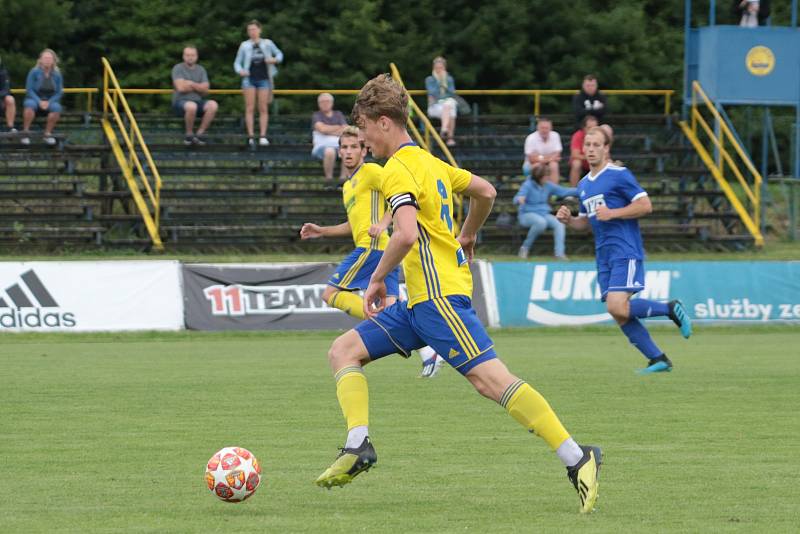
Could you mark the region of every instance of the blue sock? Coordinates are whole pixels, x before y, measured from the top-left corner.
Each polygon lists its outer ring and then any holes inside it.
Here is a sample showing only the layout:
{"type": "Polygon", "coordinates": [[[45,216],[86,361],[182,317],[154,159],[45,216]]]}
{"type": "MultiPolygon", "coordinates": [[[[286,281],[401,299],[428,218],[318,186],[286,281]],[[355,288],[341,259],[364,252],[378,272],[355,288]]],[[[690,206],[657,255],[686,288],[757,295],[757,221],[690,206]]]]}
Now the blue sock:
{"type": "Polygon", "coordinates": [[[656,358],[664,353],[656,346],[649,333],[642,323],[635,317],[630,317],[627,323],[621,326],[623,332],[629,340],[631,344],[635,346],[646,358],[651,359],[656,358]]]}
{"type": "Polygon", "coordinates": [[[667,316],[669,313],[669,307],[667,303],[644,299],[639,298],[630,300],[630,316],[637,318],[645,318],[659,316],[667,316]]]}

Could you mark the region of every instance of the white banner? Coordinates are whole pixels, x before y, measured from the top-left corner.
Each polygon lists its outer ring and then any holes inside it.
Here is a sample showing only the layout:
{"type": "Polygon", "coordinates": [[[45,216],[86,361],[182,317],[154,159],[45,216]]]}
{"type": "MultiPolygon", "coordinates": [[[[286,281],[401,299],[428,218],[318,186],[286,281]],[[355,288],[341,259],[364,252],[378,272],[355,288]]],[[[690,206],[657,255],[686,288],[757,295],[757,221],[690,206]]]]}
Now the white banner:
{"type": "Polygon", "coordinates": [[[180,263],[176,261],[44,261],[40,262],[0,262],[0,331],[112,331],[135,330],[177,330],[183,328],[183,301],[181,287],[180,263]]]}

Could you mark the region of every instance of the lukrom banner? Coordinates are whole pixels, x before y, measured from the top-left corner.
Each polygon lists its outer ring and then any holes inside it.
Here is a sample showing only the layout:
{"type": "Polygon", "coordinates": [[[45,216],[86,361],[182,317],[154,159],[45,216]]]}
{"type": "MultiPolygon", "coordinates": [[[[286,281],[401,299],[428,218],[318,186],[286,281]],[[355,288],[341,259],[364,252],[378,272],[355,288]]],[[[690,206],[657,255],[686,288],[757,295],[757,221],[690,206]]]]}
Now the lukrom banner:
{"type": "Polygon", "coordinates": [[[134,330],[177,330],[183,328],[183,318],[179,263],[175,261],[43,261],[39,262],[14,262],[0,263],[0,331],[111,331],[134,330]]]}
{"type": "MultiPolygon", "coordinates": [[[[680,298],[697,322],[800,322],[800,262],[645,262],[646,273],[644,289],[637,297],[666,301],[680,298]]],[[[582,325],[599,323],[611,320],[601,300],[594,263],[583,262],[579,263],[492,263],[492,272],[501,326],[550,325],[582,325]]]]}

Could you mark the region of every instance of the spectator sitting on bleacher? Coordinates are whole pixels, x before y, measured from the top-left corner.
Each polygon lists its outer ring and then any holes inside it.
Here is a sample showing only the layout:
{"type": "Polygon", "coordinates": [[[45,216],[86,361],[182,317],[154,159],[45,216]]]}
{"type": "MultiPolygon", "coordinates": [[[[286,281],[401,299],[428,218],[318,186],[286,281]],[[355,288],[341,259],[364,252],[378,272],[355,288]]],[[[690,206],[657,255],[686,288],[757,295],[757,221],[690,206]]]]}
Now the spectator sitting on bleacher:
{"type": "Polygon", "coordinates": [[[526,179],[513,199],[514,204],[519,205],[518,222],[522,227],[530,228],[520,248],[518,254],[520,258],[527,258],[536,238],[548,228],[553,229],[554,241],[554,254],[557,259],[566,260],[565,249],[565,226],[557,220],[551,212],[549,197],[554,196],[560,198],[577,195],[577,188],[568,188],[549,182],[545,179],[546,167],[541,165],[533,167],[531,176],[526,179]]]}
{"type": "Polygon", "coordinates": [[[552,121],[544,117],[539,117],[537,122],[536,131],[528,135],[525,141],[524,148],[525,159],[522,168],[523,174],[528,178],[531,174],[534,167],[545,167],[544,174],[549,181],[557,184],[559,180],[559,163],[563,149],[559,133],[552,130],[552,121]]]}
{"type": "MultiPolygon", "coordinates": [[[[318,97],[318,111],[314,112],[311,120],[313,149],[311,153],[313,157],[322,160],[325,180],[329,182],[333,179],[334,167],[336,162],[339,145],[339,137],[347,126],[346,118],[341,112],[333,109],[334,97],[329,93],[321,93],[318,97]]],[[[345,168],[341,168],[340,178],[345,178],[345,168]]]]}
{"type": "Polygon", "coordinates": [[[600,123],[607,111],[607,104],[606,97],[602,92],[598,90],[598,80],[593,74],[587,74],[583,79],[581,91],[573,97],[573,106],[577,128],[579,126],[586,115],[594,115],[600,123]]]}
{"type": "Polygon", "coordinates": [[[2,58],[0,58],[0,112],[5,115],[7,130],[10,133],[14,133],[17,131],[14,126],[15,113],[16,113],[15,101],[13,97],[10,93],[10,79],[7,70],[2,62],[2,58]]]}
{"type": "Polygon", "coordinates": [[[183,62],[175,65],[171,73],[174,89],[172,100],[172,105],[176,114],[184,118],[185,128],[184,145],[202,145],[206,144],[205,134],[214,118],[218,108],[217,102],[203,97],[208,95],[210,87],[209,79],[206,71],[198,62],[198,49],[192,45],[188,45],[183,50],[183,62]],[[195,134],[194,126],[197,115],[202,117],[201,123],[195,134]]]}
{"type": "Polygon", "coordinates": [[[240,44],[234,64],[234,69],[242,78],[242,91],[245,103],[245,124],[247,132],[249,146],[253,147],[257,144],[254,135],[254,120],[256,101],[258,106],[259,116],[259,128],[260,136],[258,140],[258,146],[268,146],[269,142],[266,136],[268,125],[269,114],[268,105],[271,101],[274,77],[278,73],[275,65],[283,61],[283,52],[269,39],[261,39],[262,24],[256,20],[252,20],[247,24],[246,29],[249,39],[240,44]]]}
{"type": "Polygon", "coordinates": [[[456,144],[454,138],[458,108],[453,77],[446,71],[446,61],[443,57],[439,56],[433,60],[432,74],[425,79],[425,84],[428,100],[427,115],[432,118],[439,118],[441,122],[441,135],[445,140],[448,147],[456,144]]]}
{"type": "Polygon", "coordinates": [[[570,156],[569,165],[570,171],[569,178],[571,187],[575,187],[580,179],[589,171],[589,165],[584,155],[583,146],[585,135],[590,128],[598,126],[598,119],[592,115],[586,115],[581,123],[583,127],[574,132],[571,138],[570,145],[570,156]]]}
{"type": "Polygon", "coordinates": [[[56,145],[56,139],[51,135],[59,119],[62,108],[60,101],[63,94],[63,79],[58,66],[58,59],[54,51],[50,49],[46,49],[41,52],[36,64],[28,73],[26,81],[26,95],[24,100],[23,123],[23,136],[20,141],[24,145],[30,145],[29,129],[36,115],[47,116],[43,137],[46,144],[52,146],[56,145]]]}

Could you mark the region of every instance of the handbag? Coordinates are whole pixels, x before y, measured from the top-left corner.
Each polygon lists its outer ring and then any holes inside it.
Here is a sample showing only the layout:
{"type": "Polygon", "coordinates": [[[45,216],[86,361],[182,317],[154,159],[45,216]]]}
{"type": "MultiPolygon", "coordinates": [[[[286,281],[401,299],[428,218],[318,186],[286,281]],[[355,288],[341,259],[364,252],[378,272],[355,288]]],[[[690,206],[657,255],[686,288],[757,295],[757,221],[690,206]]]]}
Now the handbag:
{"type": "Polygon", "coordinates": [[[469,115],[472,111],[470,104],[462,97],[458,95],[455,95],[456,104],[457,102],[458,115],[469,115]]]}

